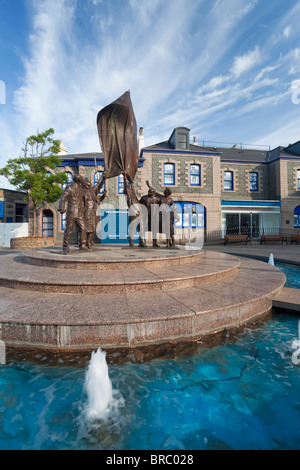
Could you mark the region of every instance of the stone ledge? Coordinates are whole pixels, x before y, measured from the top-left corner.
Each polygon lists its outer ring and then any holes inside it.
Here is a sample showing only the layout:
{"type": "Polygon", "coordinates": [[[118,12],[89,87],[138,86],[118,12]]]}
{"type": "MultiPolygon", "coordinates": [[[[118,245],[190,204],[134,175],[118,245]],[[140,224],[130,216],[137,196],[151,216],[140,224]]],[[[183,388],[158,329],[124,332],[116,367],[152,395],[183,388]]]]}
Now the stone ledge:
{"type": "MultiPolygon", "coordinates": [[[[22,347],[26,346],[53,350],[68,351],[81,349],[135,347],[179,341],[192,340],[200,336],[208,335],[226,329],[240,326],[270,312],[272,308],[272,302],[280,295],[286,280],[284,275],[280,270],[260,261],[244,260],[236,273],[226,278],[213,280],[202,285],[145,292],[122,292],[115,294],[98,294],[87,296],[72,294],[41,293],[0,287],[0,339],[10,346],[22,347]]],[[[213,265],[218,258],[221,265],[228,256],[209,252],[205,254],[213,265]]]]}
{"type": "Polygon", "coordinates": [[[94,249],[92,252],[80,252],[80,250],[72,250],[68,256],[62,254],[62,250],[45,251],[33,250],[24,251],[22,254],[26,263],[31,265],[63,269],[111,270],[120,269],[134,269],[142,267],[146,268],[176,266],[198,261],[203,258],[203,250],[195,251],[164,249],[163,248],[154,250],[150,249],[141,249],[137,248],[133,249],[118,247],[115,252],[107,248],[94,249]]]}
{"type": "Polygon", "coordinates": [[[55,246],[56,242],[56,238],[36,237],[21,237],[19,238],[12,238],[10,242],[10,246],[12,250],[24,250],[37,248],[55,246]]]}
{"type": "Polygon", "coordinates": [[[237,273],[240,266],[240,260],[229,255],[221,255],[216,259],[211,254],[203,257],[203,252],[192,256],[173,256],[154,259],[139,259],[135,261],[119,260],[108,260],[96,261],[100,265],[108,261],[108,266],[118,265],[118,268],[102,270],[86,269],[79,270],[63,269],[55,269],[28,264],[22,255],[4,260],[0,267],[0,286],[18,290],[52,293],[78,294],[85,295],[108,294],[113,295],[118,293],[150,291],[155,292],[160,290],[179,289],[205,284],[214,281],[227,278],[237,273]],[[167,264],[161,266],[160,261],[167,264]]]}

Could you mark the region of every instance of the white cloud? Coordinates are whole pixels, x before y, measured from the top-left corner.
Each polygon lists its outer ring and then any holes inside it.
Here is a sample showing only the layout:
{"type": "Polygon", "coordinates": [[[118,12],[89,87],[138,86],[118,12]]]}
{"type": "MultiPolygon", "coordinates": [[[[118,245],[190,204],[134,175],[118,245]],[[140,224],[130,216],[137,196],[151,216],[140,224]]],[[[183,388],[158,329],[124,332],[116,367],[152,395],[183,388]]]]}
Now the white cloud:
{"type": "Polygon", "coordinates": [[[242,18],[252,11],[254,9],[258,2],[258,0],[253,0],[241,9],[238,13],[238,17],[241,18],[242,18]]]}
{"type": "Polygon", "coordinates": [[[238,77],[251,69],[260,63],[261,63],[262,59],[262,53],[259,47],[257,45],[254,50],[248,52],[241,56],[235,57],[231,71],[234,76],[238,77]]]}
{"type": "Polygon", "coordinates": [[[274,65],[272,66],[268,66],[262,69],[256,76],[254,80],[256,81],[260,81],[263,77],[271,72],[272,72],[278,68],[278,65],[274,65]]]}
{"type": "Polygon", "coordinates": [[[291,35],[293,31],[293,27],[290,25],[286,27],[283,32],[283,36],[286,38],[289,38],[291,35]]]}
{"type": "MultiPolygon", "coordinates": [[[[21,85],[15,94],[15,109],[3,130],[3,136],[8,132],[7,145],[11,146],[16,139],[22,142],[29,134],[54,126],[57,138],[61,138],[71,153],[100,151],[95,117],[99,110],[130,88],[138,126],[144,126],[146,145],[153,144],[160,135],[169,135],[173,126],[184,125],[210,130],[211,135],[220,131],[212,127],[220,122],[225,127],[238,112],[243,113],[243,119],[249,119],[246,114],[258,110],[263,114],[276,103],[283,103],[290,87],[292,72],[297,80],[299,56],[296,40],[292,51],[273,49],[274,41],[262,42],[255,35],[255,43],[248,42],[244,54],[235,52],[248,31],[250,12],[259,5],[259,1],[233,0],[195,0],[187,5],[186,0],[113,0],[41,0],[33,0],[33,25],[29,51],[24,60],[24,75],[20,77],[21,85]]],[[[288,47],[289,41],[282,41],[285,25],[293,25],[293,34],[297,29],[288,13],[275,30],[281,38],[281,43],[288,47]]],[[[240,130],[235,128],[233,138],[240,130]]]]}

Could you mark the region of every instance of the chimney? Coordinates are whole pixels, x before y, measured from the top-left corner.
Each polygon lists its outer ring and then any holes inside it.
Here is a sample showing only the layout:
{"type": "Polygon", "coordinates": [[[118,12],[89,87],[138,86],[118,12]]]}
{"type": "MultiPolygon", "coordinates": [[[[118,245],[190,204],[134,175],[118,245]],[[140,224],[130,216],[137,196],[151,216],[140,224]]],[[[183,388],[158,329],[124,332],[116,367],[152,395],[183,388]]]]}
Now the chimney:
{"type": "Polygon", "coordinates": [[[196,136],[194,136],[193,139],[193,145],[194,145],[198,146],[197,139],[196,141],[196,136]]]}
{"type": "Polygon", "coordinates": [[[138,148],[140,154],[141,151],[144,147],[144,140],[143,127],[140,127],[139,131],[138,148]]]}
{"type": "Polygon", "coordinates": [[[58,155],[66,155],[68,153],[68,149],[63,145],[63,141],[61,141],[60,146],[60,151],[58,155]]]}

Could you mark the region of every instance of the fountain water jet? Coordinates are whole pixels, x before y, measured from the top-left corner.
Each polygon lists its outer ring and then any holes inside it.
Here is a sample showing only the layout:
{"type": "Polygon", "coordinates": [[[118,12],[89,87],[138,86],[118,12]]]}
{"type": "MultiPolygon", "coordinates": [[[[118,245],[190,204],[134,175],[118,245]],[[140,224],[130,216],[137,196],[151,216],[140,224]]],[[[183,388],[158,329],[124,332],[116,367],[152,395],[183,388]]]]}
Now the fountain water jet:
{"type": "Polygon", "coordinates": [[[91,420],[104,419],[108,416],[113,400],[113,390],[111,381],[109,377],[108,368],[106,360],[106,353],[99,348],[97,352],[93,351],[86,375],[84,388],[88,399],[85,411],[87,418],[91,420]]]}
{"type": "Polygon", "coordinates": [[[0,341],[0,365],[5,365],[6,363],[6,347],[4,342],[2,341],[0,341]]]}
{"type": "Polygon", "coordinates": [[[268,265],[269,264],[274,266],[274,257],[272,252],[269,257],[268,265]]]}

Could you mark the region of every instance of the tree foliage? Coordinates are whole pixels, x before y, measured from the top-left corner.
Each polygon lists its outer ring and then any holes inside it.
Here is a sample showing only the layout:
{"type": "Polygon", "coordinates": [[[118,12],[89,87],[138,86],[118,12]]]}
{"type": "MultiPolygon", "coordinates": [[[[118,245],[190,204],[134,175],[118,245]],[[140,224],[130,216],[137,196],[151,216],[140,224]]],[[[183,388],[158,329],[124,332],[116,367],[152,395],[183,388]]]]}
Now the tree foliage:
{"type": "Polygon", "coordinates": [[[60,150],[60,140],[53,140],[54,129],[51,128],[43,132],[38,133],[27,138],[24,145],[23,152],[23,156],[8,160],[7,165],[0,170],[0,175],[5,176],[11,185],[16,187],[17,190],[27,192],[35,209],[48,203],[52,203],[58,200],[62,192],[61,185],[68,181],[65,172],[54,174],[49,170],[54,170],[61,162],[60,158],[56,156],[60,150]]]}

